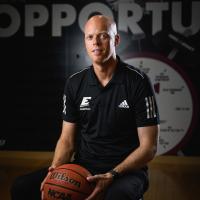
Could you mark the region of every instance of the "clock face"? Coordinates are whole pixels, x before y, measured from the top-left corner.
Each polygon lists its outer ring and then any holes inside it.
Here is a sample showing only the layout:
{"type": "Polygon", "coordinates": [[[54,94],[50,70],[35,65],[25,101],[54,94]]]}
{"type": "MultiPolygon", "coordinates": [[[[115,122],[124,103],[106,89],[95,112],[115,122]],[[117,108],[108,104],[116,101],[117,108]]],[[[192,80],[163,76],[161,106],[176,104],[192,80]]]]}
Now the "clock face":
{"type": "Polygon", "coordinates": [[[180,71],[180,68],[171,61],[166,58],[161,59],[161,57],[155,56],[137,56],[124,60],[128,63],[140,69],[146,73],[150,77],[155,93],[159,110],[160,116],[160,132],[158,144],[157,155],[165,154],[173,151],[178,150],[188,134],[190,129],[193,117],[194,112],[193,99],[192,94],[190,88],[191,87],[185,76],[184,77],[180,71]]]}

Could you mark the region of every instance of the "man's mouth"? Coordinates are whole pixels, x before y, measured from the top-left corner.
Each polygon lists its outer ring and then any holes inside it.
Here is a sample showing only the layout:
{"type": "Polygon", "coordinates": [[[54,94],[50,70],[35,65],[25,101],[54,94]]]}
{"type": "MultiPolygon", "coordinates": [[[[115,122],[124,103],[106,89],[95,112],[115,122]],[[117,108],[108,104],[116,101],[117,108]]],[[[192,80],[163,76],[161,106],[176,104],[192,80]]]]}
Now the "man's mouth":
{"type": "Polygon", "coordinates": [[[104,51],[101,49],[95,49],[91,51],[96,55],[98,55],[102,53],[104,51]]]}

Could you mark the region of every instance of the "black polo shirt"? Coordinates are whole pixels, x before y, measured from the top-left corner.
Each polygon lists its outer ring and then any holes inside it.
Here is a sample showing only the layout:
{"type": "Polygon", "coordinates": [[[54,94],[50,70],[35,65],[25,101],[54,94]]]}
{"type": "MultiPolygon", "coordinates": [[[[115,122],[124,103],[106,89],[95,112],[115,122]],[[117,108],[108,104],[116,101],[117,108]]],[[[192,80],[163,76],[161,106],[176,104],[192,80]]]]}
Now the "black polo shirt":
{"type": "Polygon", "coordinates": [[[158,111],[153,90],[150,82],[147,76],[139,70],[128,64],[124,63],[119,59],[117,67],[113,76],[109,83],[104,88],[99,82],[95,74],[92,66],[89,67],[73,75],[67,80],[64,92],[64,99],[63,120],[70,122],[77,123],[79,128],[80,140],[76,153],[75,160],[89,169],[94,169],[98,171],[105,171],[112,168],[123,160],[131,152],[138,147],[139,141],[137,131],[137,127],[141,127],[155,125],[159,123],[158,115],[158,111]]]}

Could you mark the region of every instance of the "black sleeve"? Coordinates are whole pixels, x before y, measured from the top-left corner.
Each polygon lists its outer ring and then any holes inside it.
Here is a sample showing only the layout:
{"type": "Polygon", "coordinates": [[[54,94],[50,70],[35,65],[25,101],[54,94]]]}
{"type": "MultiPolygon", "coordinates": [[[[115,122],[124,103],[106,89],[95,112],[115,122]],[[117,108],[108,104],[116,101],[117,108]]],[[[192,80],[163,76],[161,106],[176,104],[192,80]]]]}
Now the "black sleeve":
{"type": "Polygon", "coordinates": [[[137,81],[137,82],[134,88],[135,88],[134,101],[134,106],[136,122],[137,127],[149,126],[159,124],[159,116],[158,109],[154,92],[152,85],[147,75],[143,74],[143,78],[140,77],[137,81]]]}
{"type": "Polygon", "coordinates": [[[62,117],[64,121],[73,122],[71,123],[76,123],[78,120],[78,113],[75,103],[75,98],[72,84],[70,80],[70,79],[71,78],[67,79],[64,90],[63,99],[63,108],[62,117]]]}

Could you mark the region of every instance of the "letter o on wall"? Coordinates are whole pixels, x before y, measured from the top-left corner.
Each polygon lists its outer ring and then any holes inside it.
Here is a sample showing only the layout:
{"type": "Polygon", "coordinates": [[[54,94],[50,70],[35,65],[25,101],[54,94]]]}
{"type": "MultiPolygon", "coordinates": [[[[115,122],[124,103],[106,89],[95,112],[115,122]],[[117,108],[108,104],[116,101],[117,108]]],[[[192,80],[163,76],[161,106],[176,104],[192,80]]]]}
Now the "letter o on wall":
{"type": "Polygon", "coordinates": [[[2,14],[6,14],[10,17],[11,21],[11,22],[8,27],[4,28],[3,29],[0,25],[0,37],[9,37],[16,33],[18,31],[20,24],[20,16],[18,12],[13,6],[9,5],[4,5],[4,4],[0,6],[0,15],[2,14]]]}

